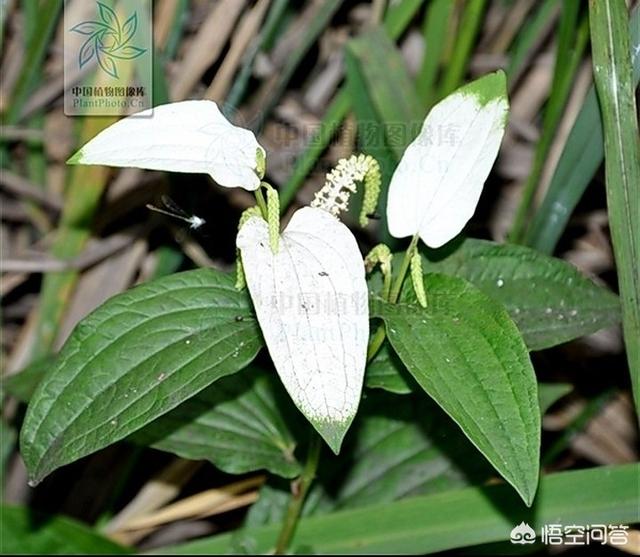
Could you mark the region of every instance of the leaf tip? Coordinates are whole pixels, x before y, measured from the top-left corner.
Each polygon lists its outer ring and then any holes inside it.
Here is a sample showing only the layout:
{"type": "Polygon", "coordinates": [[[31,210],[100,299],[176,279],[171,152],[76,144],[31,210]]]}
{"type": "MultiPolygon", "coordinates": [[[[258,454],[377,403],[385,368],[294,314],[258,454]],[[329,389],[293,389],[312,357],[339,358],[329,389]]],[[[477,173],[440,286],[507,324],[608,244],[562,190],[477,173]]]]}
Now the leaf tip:
{"type": "Polygon", "coordinates": [[[351,418],[345,421],[312,421],[313,426],[324,440],[335,455],[339,455],[344,438],[349,428],[351,422],[351,418]]]}
{"type": "Polygon", "coordinates": [[[508,480],[514,488],[520,497],[528,508],[532,507],[536,497],[539,480],[539,470],[536,466],[535,474],[527,475],[528,477],[522,479],[522,481],[516,482],[511,479],[508,480]]]}
{"type": "Polygon", "coordinates": [[[80,149],[69,158],[66,162],[67,165],[77,165],[84,164],[84,154],[83,149],[80,149]]]}
{"type": "Polygon", "coordinates": [[[483,107],[492,102],[497,101],[507,101],[507,81],[505,72],[500,69],[495,72],[489,73],[462,87],[459,91],[464,94],[471,96],[477,101],[479,105],[483,107]]]}

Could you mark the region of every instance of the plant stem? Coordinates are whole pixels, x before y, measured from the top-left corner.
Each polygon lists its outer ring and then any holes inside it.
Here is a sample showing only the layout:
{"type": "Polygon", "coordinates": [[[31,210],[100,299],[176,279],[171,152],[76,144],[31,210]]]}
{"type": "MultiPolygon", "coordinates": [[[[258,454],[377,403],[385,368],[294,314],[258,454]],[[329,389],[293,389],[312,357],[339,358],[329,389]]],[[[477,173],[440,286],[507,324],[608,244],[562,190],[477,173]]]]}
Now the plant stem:
{"type": "Polygon", "coordinates": [[[296,529],[307,493],[316,474],[319,459],[322,440],[317,433],[313,432],[311,439],[305,467],[300,477],[296,479],[293,485],[293,492],[281,530],[275,547],[274,554],[279,555],[285,554],[296,529]]]}
{"type": "Polygon", "coordinates": [[[377,329],[373,336],[372,336],[368,346],[367,353],[367,364],[371,361],[377,353],[381,347],[386,337],[385,325],[380,324],[377,329]]]}
{"type": "Polygon", "coordinates": [[[266,220],[268,220],[268,213],[266,201],[263,194],[262,190],[262,186],[255,190],[255,195],[258,207],[259,207],[263,217],[266,220]]]}
{"type": "Polygon", "coordinates": [[[416,249],[419,238],[417,232],[413,237],[402,261],[400,269],[395,281],[392,286],[388,301],[393,304],[397,302],[406,274],[409,268],[411,259],[414,251],[416,249]]]}
{"type": "MultiPolygon", "coordinates": [[[[387,299],[389,303],[395,304],[398,298],[412,258],[413,254],[416,249],[419,238],[417,232],[413,237],[409,246],[404,255],[400,268],[387,299]]],[[[381,347],[386,337],[386,333],[384,325],[380,325],[370,340],[367,351],[367,362],[371,361],[381,347]]]]}

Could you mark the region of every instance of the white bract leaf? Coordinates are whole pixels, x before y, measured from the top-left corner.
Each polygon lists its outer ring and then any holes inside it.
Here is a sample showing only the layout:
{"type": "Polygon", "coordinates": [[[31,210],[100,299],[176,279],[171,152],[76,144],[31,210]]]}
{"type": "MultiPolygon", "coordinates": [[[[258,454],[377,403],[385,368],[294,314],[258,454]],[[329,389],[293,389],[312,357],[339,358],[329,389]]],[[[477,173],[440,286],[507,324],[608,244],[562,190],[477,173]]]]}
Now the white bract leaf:
{"type": "Polygon", "coordinates": [[[237,238],[247,283],[267,346],[281,380],[296,405],[336,453],[357,410],[363,382],[369,331],[368,314],[368,298],[363,261],[353,234],[336,218],[322,209],[306,207],[297,211],[281,236],[276,254],[271,251],[267,224],[262,218],[252,217],[242,227],[237,238]]]}
{"type": "Polygon", "coordinates": [[[508,111],[505,74],[500,71],[481,78],[459,89],[434,106],[425,120],[419,135],[407,148],[390,182],[387,209],[388,224],[391,235],[399,238],[418,234],[427,245],[435,248],[443,245],[457,235],[473,215],[485,182],[497,156],[504,132],[508,111]]]}
{"type": "Polygon", "coordinates": [[[232,125],[220,111],[215,102],[204,100],[191,100],[163,105],[127,117],[108,127],[85,145],[68,162],[72,164],[101,165],[181,172],[209,174],[216,182],[225,187],[239,187],[249,190],[257,189],[264,174],[265,152],[251,131],[232,125]]]}

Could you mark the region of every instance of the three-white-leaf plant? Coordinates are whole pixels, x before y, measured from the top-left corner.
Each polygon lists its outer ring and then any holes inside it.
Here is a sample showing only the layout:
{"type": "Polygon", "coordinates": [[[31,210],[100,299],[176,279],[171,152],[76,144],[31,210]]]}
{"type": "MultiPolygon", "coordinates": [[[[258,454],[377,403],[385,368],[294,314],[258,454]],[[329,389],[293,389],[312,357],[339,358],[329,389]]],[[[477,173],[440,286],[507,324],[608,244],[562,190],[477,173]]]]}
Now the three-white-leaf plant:
{"type": "MultiPolygon", "coordinates": [[[[340,162],[310,207],[296,211],[285,230],[280,235],[278,211],[272,204],[243,218],[237,239],[244,275],[268,349],[278,373],[291,398],[336,454],[358,408],[365,370],[369,332],[368,297],[363,260],[352,232],[336,218],[345,209],[356,182],[379,184],[379,168],[371,157],[355,156],[340,162]]],[[[508,108],[504,73],[496,72],[468,84],[436,105],[429,113],[417,138],[409,145],[392,178],[389,189],[387,212],[390,233],[396,237],[414,236],[411,275],[420,305],[428,304],[415,242],[419,236],[429,247],[440,247],[459,233],[474,212],[484,184],[497,155],[504,132],[508,108]]],[[[70,159],[70,163],[111,165],[183,172],[207,173],[222,186],[256,190],[264,184],[265,152],[251,131],[232,125],[212,101],[186,101],[165,105],[126,118],[104,130],[70,159]]],[[[372,187],[365,192],[365,206],[371,206],[372,187]]],[[[276,191],[265,184],[268,196],[277,200],[276,191]]]]}
{"type": "MultiPolygon", "coordinates": [[[[237,238],[244,274],[266,344],[281,380],[296,405],[336,453],[357,410],[363,383],[369,332],[368,297],[363,260],[353,234],[337,218],[340,211],[346,209],[348,198],[359,180],[379,185],[379,168],[371,157],[361,156],[342,161],[327,178],[327,182],[312,205],[296,211],[280,236],[277,208],[269,204],[269,213],[244,219],[237,238]]],[[[255,190],[260,187],[265,167],[265,153],[252,132],[232,125],[212,101],[186,101],[161,106],[123,119],[100,133],[68,161],[73,164],[96,164],[210,174],[220,185],[255,190]]],[[[376,187],[367,189],[369,197],[376,187]]],[[[268,194],[275,191],[266,185],[268,194]]]]}

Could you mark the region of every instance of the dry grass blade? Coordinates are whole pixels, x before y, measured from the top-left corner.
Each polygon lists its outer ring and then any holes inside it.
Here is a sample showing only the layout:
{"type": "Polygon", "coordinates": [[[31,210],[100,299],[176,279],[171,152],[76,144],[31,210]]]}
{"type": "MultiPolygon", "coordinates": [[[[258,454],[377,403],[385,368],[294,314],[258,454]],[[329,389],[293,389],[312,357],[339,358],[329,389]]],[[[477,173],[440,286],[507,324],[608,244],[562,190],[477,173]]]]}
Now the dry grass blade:
{"type": "Polygon", "coordinates": [[[115,234],[107,238],[90,242],[82,253],[74,258],[68,260],[58,259],[44,254],[30,259],[24,258],[6,258],[1,261],[3,271],[10,272],[27,272],[31,273],[44,272],[59,272],[73,270],[80,271],[92,266],[105,259],[116,254],[131,244],[133,240],[141,231],[141,227],[135,227],[131,230],[115,234]]]}
{"type": "Polygon", "coordinates": [[[63,202],[58,196],[51,192],[47,192],[44,188],[31,183],[28,179],[3,169],[0,173],[0,185],[13,194],[36,202],[48,208],[59,212],[63,206],[63,202]]]}
{"type": "Polygon", "coordinates": [[[175,459],[170,465],[165,468],[157,475],[149,480],[131,501],[105,526],[104,531],[110,533],[126,529],[129,522],[137,518],[151,513],[175,498],[183,487],[192,477],[200,467],[202,463],[180,459],[175,459]]]}
{"type": "Polygon", "coordinates": [[[160,0],[156,2],[155,11],[155,17],[153,29],[154,37],[154,44],[159,45],[165,45],[171,31],[172,27],[175,23],[174,19],[180,0],[160,0]]]}
{"type": "Polygon", "coordinates": [[[204,23],[200,26],[197,34],[190,46],[180,66],[180,72],[171,88],[171,99],[182,99],[187,97],[206,69],[215,63],[228,40],[240,15],[246,4],[245,0],[219,0],[212,8],[204,23]]]}
{"type": "Polygon", "coordinates": [[[259,0],[253,9],[244,15],[232,39],[229,51],[214,79],[205,93],[204,98],[218,102],[222,101],[231,86],[233,77],[238,67],[247,48],[258,32],[271,1],[272,0],[259,0]]]}
{"type": "Polygon", "coordinates": [[[68,309],[59,328],[54,349],[58,350],[66,340],[71,332],[78,322],[111,297],[127,289],[133,282],[143,259],[147,251],[147,242],[143,239],[135,240],[135,236],[130,236],[126,247],[117,253],[103,260],[98,264],[84,272],[80,278],[68,305],[68,309]]]}
{"type": "Polygon", "coordinates": [[[179,520],[209,516],[238,508],[250,504],[256,500],[257,496],[255,489],[261,486],[265,480],[265,476],[256,476],[218,488],[208,490],[186,498],[165,507],[152,514],[139,517],[130,521],[123,526],[122,530],[133,530],[153,528],[162,524],[179,520]],[[244,493],[248,490],[254,490],[248,493],[244,493]]]}

